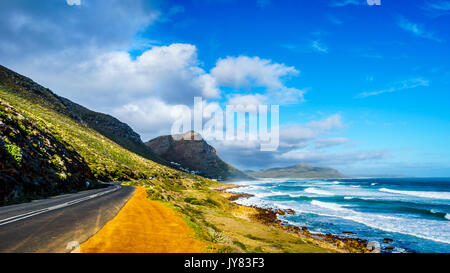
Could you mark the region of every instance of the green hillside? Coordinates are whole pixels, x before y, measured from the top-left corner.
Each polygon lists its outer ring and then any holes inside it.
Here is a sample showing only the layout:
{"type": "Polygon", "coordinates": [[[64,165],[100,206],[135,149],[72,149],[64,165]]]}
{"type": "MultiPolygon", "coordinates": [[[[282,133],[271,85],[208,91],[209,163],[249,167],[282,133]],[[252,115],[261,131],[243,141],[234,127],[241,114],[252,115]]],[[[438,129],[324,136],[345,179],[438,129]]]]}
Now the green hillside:
{"type": "MultiPolygon", "coordinates": [[[[0,99],[8,103],[22,115],[36,124],[40,128],[47,130],[57,138],[70,144],[84,158],[96,179],[103,181],[121,181],[133,179],[146,179],[151,178],[158,179],[171,178],[175,179],[182,178],[188,178],[203,179],[196,176],[181,172],[159,164],[128,150],[99,132],[99,128],[92,128],[88,123],[77,120],[76,115],[80,110],[73,111],[62,102],[67,102],[61,99],[48,89],[41,86],[31,80],[1,66],[0,67],[0,99]]],[[[104,118],[104,114],[98,114],[94,119],[99,120],[104,118]]],[[[95,116],[95,112],[86,109],[85,112],[95,116]]]]}

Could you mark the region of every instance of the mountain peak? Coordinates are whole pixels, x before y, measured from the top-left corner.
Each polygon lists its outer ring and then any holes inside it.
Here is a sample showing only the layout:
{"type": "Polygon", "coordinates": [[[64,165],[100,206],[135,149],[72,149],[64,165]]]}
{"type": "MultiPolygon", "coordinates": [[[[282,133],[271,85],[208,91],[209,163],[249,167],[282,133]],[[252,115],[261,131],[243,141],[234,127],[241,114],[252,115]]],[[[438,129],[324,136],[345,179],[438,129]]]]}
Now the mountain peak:
{"type": "Polygon", "coordinates": [[[204,141],[202,135],[192,130],[182,134],[171,135],[171,136],[175,141],[186,140],[200,141],[204,141]]]}
{"type": "Polygon", "coordinates": [[[214,148],[205,141],[199,133],[192,131],[190,131],[182,134],[161,136],[147,142],[146,145],[152,149],[157,155],[169,162],[174,166],[186,171],[198,174],[210,178],[221,180],[246,179],[252,179],[252,178],[221,159],[214,148]]]}

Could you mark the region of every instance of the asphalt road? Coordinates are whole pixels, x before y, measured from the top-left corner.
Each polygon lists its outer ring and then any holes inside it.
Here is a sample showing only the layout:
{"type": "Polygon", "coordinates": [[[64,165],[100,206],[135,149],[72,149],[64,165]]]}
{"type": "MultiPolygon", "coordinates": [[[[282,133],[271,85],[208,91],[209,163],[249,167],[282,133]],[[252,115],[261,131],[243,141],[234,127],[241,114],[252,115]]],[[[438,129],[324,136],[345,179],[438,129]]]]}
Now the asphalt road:
{"type": "Polygon", "coordinates": [[[107,188],[84,191],[72,194],[67,194],[22,204],[0,207],[0,253],[6,253],[53,253],[70,252],[76,249],[77,244],[83,243],[98,231],[116,215],[134,193],[136,188],[113,184],[107,188]]]}

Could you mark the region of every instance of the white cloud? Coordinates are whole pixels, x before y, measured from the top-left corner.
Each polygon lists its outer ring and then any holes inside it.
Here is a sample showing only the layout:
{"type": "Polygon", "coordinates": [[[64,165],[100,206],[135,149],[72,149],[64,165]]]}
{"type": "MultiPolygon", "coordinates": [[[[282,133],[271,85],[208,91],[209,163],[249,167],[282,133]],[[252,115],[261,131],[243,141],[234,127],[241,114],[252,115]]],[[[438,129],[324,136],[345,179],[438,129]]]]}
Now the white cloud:
{"type": "Polygon", "coordinates": [[[432,8],[437,10],[450,11],[450,1],[446,1],[440,0],[438,1],[428,1],[427,3],[428,7],[432,8]]]}
{"type": "Polygon", "coordinates": [[[266,104],[268,97],[260,94],[250,95],[242,95],[236,94],[238,95],[233,95],[228,97],[228,101],[227,104],[234,105],[259,105],[266,104]]]}
{"type": "Polygon", "coordinates": [[[290,160],[294,160],[300,162],[305,162],[313,164],[343,165],[364,161],[378,160],[386,158],[388,156],[387,152],[382,150],[360,151],[345,152],[335,153],[329,153],[317,151],[301,150],[293,150],[277,156],[277,158],[290,160]]]}
{"type": "Polygon", "coordinates": [[[186,105],[170,105],[156,98],[149,98],[138,101],[134,101],[122,106],[116,108],[112,110],[113,114],[122,121],[127,123],[134,129],[140,133],[143,140],[147,141],[157,136],[169,134],[170,127],[174,122],[187,114],[190,110],[186,105]]]}
{"type": "Polygon", "coordinates": [[[345,143],[349,139],[340,137],[332,138],[326,138],[326,135],[344,127],[340,114],[334,114],[321,119],[312,121],[302,124],[297,123],[280,125],[280,144],[277,151],[267,152],[260,151],[258,142],[246,141],[239,142],[211,141],[211,144],[216,147],[219,154],[223,159],[234,164],[239,167],[252,168],[257,169],[262,167],[266,168],[274,166],[285,166],[303,162],[305,163],[325,165],[351,165],[363,161],[380,159],[387,154],[382,151],[355,151],[344,153],[327,153],[324,148],[345,143]],[[314,143],[320,146],[320,150],[310,150],[310,144],[314,143]]]}
{"type": "Polygon", "coordinates": [[[313,129],[317,132],[320,133],[331,130],[335,129],[339,129],[343,127],[341,115],[339,114],[335,114],[319,121],[313,121],[307,124],[307,126],[313,129]]]}
{"type": "MultiPolygon", "coordinates": [[[[119,51],[107,53],[80,61],[70,59],[71,65],[67,65],[65,61],[51,64],[54,70],[38,71],[39,77],[44,83],[62,95],[70,98],[92,107],[108,109],[127,104],[132,101],[155,97],[169,104],[193,104],[193,96],[202,96],[208,99],[220,97],[220,92],[213,77],[207,73],[199,66],[196,47],[189,44],[172,44],[168,46],[156,46],[133,59],[128,52],[119,51]],[[53,73],[58,73],[59,77],[53,77],[53,73]]],[[[43,59],[42,63],[50,63],[43,59]]],[[[55,58],[58,62],[62,59],[55,58]]]]}
{"type": "Polygon", "coordinates": [[[424,4],[422,8],[426,11],[427,11],[428,15],[432,16],[433,17],[439,16],[446,15],[450,14],[450,1],[446,0],[429,0],[424,3],[424,4]]]}
{"type": "Polygon", "coordinates": [[[81,0],[66,0],[66,2],[69,6],[78,5],[78,6],[81,5],[81,0]]]}
{"type": "Polygon", "coordinates": [[[340,114],[334,114],[320,120],[310,122],[303,125],[297,124],[293,124],[281,125],[280,130],[280,147],[281,151],[291,150],[294,148],[302,148],[308,145],[310,141],[314,140],[318,136],[325,133],[335,130],[343,128],[342,118],[340,114]]]}
{"type": "Polygon", "coordinates": [[[371,96],[379,95],[385,93],[390,93],[403,90],[409,89],[413,89],[419,87],[428,87],[429,85],[429,81],[421,78],[414,78],[416,79],[411,79],[394,83],[389,87],[388,88],[374,91],[367,92],[363,92],[357,95],[355,98],[365,98],[371,96]]]}
{"type": "Polygon", "coordinates": [[[216,78],[219,84],[236,88],[251,87],[265,87],[271,89],[278,89],[283,88],[282,77],[293,75],[298,75],[300,72],[293,67],[289,67],[283,64],[273,63],[271,60],[263,59],[256,57],[251,58],[246,56],[241,56],[237,57],[226,57],[228,58],[218,60],[215,67],[211,71],[212,75],[216,78]]]}
{"type": "Polygon", "coordinates": [[[80,3],[82,8],[68,8],[68,2],[60,0],[32,1],[25,0],[17,0],[13,1],[2,1],[0,12],[0,54],[3,64],[11,66],[20,61],[29,62],[46,55],[53,55],[70,51],[77,52],[78,55],[84,55],[86,51],[96,49],[104,53],[108,51],[128,48],[136,33],[154,23],[161,16],[161,12],[155,9],[154,5],[144,0],[116,1],[112,5],[110,0],[99,0],[86,2],[78,0],[70,0],[71,4],[76,5],[80,3]]]}
{"type": "Polygon", "coordinates": [[[415,23],[409,20],[402,16],[401,15],[398,19],[398,23],[399,27],[406,31],[407,31],[419,37],[428,39],[433,40],[438,42],[442,42],[442,40],[435,36],[435,34],[426,30],[423,26],[417,23],[415,23]]]}
{"type": "Polygon", "coordinates": [[[315,141],[315,145],[316,149],[320,149],[339,145],[344,144],[348,142],[348,139],[346,138],[329,138],[327,139],[318,139],[315,141]]]}
{"type": "Polygon", "coordinates": [[[334,0],[330,5],[330,6],[337,7],[344,7],[350,5],[362,5],[366,3],[366,0],[334,0]]]}
{"type": "Polygon", "coordinates": [[[284,84],[284,80],[289,77],[298,75],[300,72],[294,67],[272,62],[271,60],[263,59],[256,57],[241,56],[237,57],[229,57],[218,60],[215,67],[211,70],[211,74],[216,80],[219,85],[223,86],[243,89],[256,88],[264,88],[267,92],[266,96],[273,99],[272,103],[287,103],[303,101],[304,90],[300,90],[296,88],[288,87],[284,84]]]}
{"type": "Polygon", "coordinates": [[[312,49],[320,53],[328,53],[329,51],[328,49],[324,44],[317,40],[316,40],[311,43],[311,47],[314,48],[312,49]]]}
{"type": "Polygon", "coordinates": [[[333,15],[328,15],[327,18],[330,22],[336,25],[340,25],[343,24],[343,21],[335,16],[333,15]]]}

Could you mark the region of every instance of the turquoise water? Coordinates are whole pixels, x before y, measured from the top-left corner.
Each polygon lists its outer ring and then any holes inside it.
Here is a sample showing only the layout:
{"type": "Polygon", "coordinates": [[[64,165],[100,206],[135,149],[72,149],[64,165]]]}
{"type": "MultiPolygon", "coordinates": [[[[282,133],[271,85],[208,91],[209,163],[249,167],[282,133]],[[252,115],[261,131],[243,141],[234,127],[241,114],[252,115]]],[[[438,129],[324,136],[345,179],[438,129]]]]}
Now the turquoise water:
{"type": "Polygon", "coordinates": [[[295,210],[297,214],[284,216],[282,219],[293,225],[306,226],[313,232],[328,233],[344,236],[354,236],[371,241],[379,241],[383,249],[389,246],[395,248],[384,252],[450,252],[450,178],[361,178],[359,179],[268,179],[256,181],[243,181],[232,183],[244,186],[230,190],[232,192],[249,193],[255,196],[247,199],[240,199],[236,202],[246,205],[256,205],[262,207],[290,208],[295,210]],[[394,239],[392,243],[383,243],[384,238],[394,239]]]}

